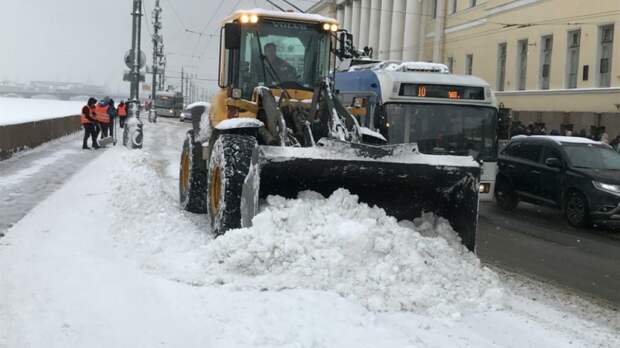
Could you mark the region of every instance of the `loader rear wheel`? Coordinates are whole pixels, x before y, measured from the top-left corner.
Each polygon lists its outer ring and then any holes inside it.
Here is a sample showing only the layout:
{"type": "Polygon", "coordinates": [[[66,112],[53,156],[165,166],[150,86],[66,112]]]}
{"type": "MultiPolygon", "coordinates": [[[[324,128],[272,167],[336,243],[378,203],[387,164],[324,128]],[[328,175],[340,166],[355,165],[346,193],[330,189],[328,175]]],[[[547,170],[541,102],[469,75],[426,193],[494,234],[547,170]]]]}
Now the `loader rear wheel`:
{"type": "Polygon", "coordinates": [[[257,139],[253,136],[234,134],[221,134],[213,145],[209,163],[207,205],[213,234],[219,235],[224,234],[227,230],[241,227],[241,206],[243,185],[251,166],[253,152],[257,145],[257,139]]]}
{"type": "Polygon", "coordinates": [[[203,214],[207,212],[206,193],[206,166],[205,162],[202,158],[201,150],[201,146],[195,146],[194,135],[191,129],[187,134],[183,146],[180,163],[179,184],[179,190],[180,204],[186,210],[195,213],[199,213],[203,214]]]}

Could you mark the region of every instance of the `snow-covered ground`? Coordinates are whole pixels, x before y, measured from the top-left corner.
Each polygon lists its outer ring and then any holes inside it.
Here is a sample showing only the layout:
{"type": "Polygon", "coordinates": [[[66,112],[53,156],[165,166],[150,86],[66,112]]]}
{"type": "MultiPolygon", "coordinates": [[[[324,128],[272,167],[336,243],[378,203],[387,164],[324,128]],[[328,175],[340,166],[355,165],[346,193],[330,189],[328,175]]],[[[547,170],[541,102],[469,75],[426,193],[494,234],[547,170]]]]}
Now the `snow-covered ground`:
{"type": "Polygon", "coordinates": [[[75,133],[70,135],[48,142],[34,149],[17,153],[9,159],[0,162],[0,235],[4,234],[8,228],[28,213],[31,209],[64,184],[75,173],[82,168],[90,161],[98,156],[100,152],[82,150],[82,133],[75,133]]]}
{"type": "Polygon", "coordinates": [[[43,99],[11,98],[0,97],[0,126],[7,125],[18,124],[49,119],[58,118],[80,114],[82,107],[86,104],[87,100],[79,101],[67,101],[43,99]]]}
{"type": "Polygon", "coordinates": [[[294,201],[271,196],[264,204],[252,228],[236,230],[214,240],[203,217],[180,210],[177,200],[178,159],[186,125],[166,120],[145,126],[145,150],[131,151],[120,147],[106,150],[10,229],[0,243],[0,347],[108,347],[112,346],[233,347],[620,347],[620,321],[617,312],[546,285],[490,270],[454,241],[454,232],[440,219],[428,216],[413,222],[396,222],[381,210],[358,203],[353,195],[341,190],[326,198],[305,191],[294,201]]]}

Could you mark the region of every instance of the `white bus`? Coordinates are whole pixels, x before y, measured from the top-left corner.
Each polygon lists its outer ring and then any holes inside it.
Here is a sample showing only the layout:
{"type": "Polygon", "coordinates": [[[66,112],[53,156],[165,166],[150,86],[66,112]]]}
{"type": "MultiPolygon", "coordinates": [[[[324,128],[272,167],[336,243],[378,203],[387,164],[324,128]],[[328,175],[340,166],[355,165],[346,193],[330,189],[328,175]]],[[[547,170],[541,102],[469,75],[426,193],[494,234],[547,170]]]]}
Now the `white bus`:
{"type": "Polygon", "coordinates": [[[450,74],[447,67],[442,64],[415,62],[399,62],[387,61],[355,66],[344,72],[337,72],[335,78],[337,91],[344,105],[362,104],[364,112],[359,117],[361,124],[379,132],[392,144],[416,142],[421,153],[471,156],[482,162],[482,170],[480,186],[480,201],[492,201],[496,172],[496,165],[498,149],[498,108],[495,96],[487,82],[475,76],[450,74]]]}

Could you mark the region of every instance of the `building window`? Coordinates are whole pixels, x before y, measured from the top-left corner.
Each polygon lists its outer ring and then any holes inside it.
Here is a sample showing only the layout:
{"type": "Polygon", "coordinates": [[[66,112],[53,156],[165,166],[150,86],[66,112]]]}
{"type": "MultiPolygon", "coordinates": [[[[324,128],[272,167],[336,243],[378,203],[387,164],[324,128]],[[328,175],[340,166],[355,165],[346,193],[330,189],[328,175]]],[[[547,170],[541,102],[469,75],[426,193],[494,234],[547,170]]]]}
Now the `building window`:
{"type": "Polygon", "coordinates": [[[476,0],[470,0],[470,7],[475,7],[476,5],[476,0]]]}
{"type": "Polygon", "coordinates": [[[436,18],[437,16],[437,0],[432,0],[431,4],[432,8],[432,18],[436,18]]]}
{"type": "Polygon", "coordinates": [[[613,45],[614,25],[607,25],[599,27],[599,59],[598,63],[599,77],[599,87],[610,87],[611,81],[611,71],[612,55],[613,45]]]}
{"type": "Polygon", "coordinates": [[[470,75],[472,75],[473,67],[473,55],[471,54],[467,54],[465,60],[465,74],[470,75]]]}
{"type": "Polygon", "coordinates": [[[527,67],[528,45],[528,39],[520,40],[518,41],[517,72],[517,86],[518,90],[525,90],[526,88],[527,67]]]}
{"type": "Polygon", "coordinates": [[[553,35],[543,36],[541,39],[541,49],[540,72],[540,89],[549,89],[550,85],[550,78],[552,57],[553,41],[553,35]]]}
{"type": "Polygon", "coordinates": [[[453,14],[457,12],[457,0],[451,0],[450,7],[450,14],[453,14]]]}
{"type": "Polygon", "coordinates": [[[454,73],[454,69],[453,71],[454,65],[454,58],[452,57],[448,57],[447,60],[447,65],[450,73],[454,73]]]}
{"type": "Polygon", "coordinates": [[[570,89],[577,87],[577,81],[579,69],[580,42],[581,30],[568,31],[568,41],[567,45],[568,49],[567,54],[567,66],[566,87],[570,89]]]}
{"type": "Polygon", "coordinates": [[[506,66],[507,48],[507,43],[500,43],[498,46],[498,51],[497,74],[497,78],[496,89],[499,91],[504,91],[505,87],[506,66]]]}

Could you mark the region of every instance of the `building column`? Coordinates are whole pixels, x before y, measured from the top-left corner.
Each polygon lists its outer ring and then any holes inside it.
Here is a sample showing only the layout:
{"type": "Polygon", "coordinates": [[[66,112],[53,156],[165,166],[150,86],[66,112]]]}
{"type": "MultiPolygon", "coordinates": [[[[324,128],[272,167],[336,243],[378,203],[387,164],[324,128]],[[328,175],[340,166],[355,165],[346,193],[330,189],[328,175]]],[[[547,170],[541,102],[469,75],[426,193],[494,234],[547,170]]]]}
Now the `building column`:
{"type": "Polygon", "coordinates": [[[443,53],[445,22],[446,4],[446,0],[437,0],[437,15],[435,21],[434,37],[433,48],[433,62],[440,63],[443,61],[443,53]]]}
{"type": "Polygon", "coordinates": [[[381,25],[380,29],[379,48],[377,52],[377,57],[382,60],[386,60],[389,59],[390,41],[392,18],[392,10],[393,0],[381,0],[381,17],[380,21],[381,25]]]}
{"type": "Polygon", "coordinates": [[[369,45],[373,50],[373,58],[377,58],[379,50],[379,41],[381,22],[381,0],[372,0],[371,3],[370,15],[369,38],[369,45]]]}
{"type": "Polygon", "coordinates": [[[345,6],[344,4],[338,6],[336,12],[336,18],[338,22],[339,27],[341,27],[342,28],[344,24],[344,16],[345,6]]]}
{"type": "Polygon", "coordinates": [[[421,16],[421,0],[408,0],[406,6],[406,10],[404,32],[403,51],[403,55],[402,59],[410,61],[418,59],[418,54],[419,24],[421,16]]]}
{"type": "Polygon", "coordinates": [[[361,7],[360,28],[359,49],[363,49],[365,46],[369,46],[369,31],[371,30],[370,23],[370,6],[371,8],[370,0],[361,0],[360,5],[361,3],[361,7]]]}
{"type": "Polygon", "coordinates": [[[418,57],[415,59],[419,61],[424,61],[425,54],[426,30],[427,18],[429,13],[428,8],[429,10],[429,2],[422,0],[421,2],[421,6],[420,10],[421,14],[420,16],[418,34],[419,34],[418,41],[418,57]]]}
{"type": "Polygon", "coordinates": [[[353,0],[352,9],[353,7],[352,18],[352,25],[353,43],[355,47],[359,49],[360,35],[361,12],[361,0],[353,0]]]}
{"type": "Polygon", "coordinates": [[[344,20],[343,27],[350,32],[352,32],[352,8],[351,4],[348,2],[343,5],[344,7],[344,20]]]}
{"type": "Polygon", "coordinates": [[[406,4],[406,0],[394,0],[393,4],[392,19],[391,37],[389,59],[392,60],[402,60],[403,46],[404,35],[404,31],[406,4]]]}

